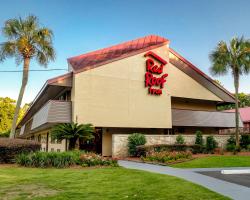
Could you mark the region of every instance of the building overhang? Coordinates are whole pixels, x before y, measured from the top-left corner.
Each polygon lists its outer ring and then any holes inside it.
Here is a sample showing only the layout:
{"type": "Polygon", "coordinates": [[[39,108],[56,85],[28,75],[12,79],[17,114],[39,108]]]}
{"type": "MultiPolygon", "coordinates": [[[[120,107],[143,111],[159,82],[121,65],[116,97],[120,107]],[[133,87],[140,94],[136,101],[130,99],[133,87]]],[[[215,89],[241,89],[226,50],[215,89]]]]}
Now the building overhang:
{"type": "Polygon", "coordinates": [[[50,100],[55,98],[59,95],[65,91],[70,90],[71,90],[72,86],[72,72],[47,80],[46,82],[41,89],[22,119],[19,123],[17,127],[17,128],[21,128],[27,121],[31,119],[33,115],[37,112],[50,100]]]}
{"type": "MultiPolygon", "coordinates": [[[[194,127],[205,127],[226,128],[234,128],[235,126],[235,114],[233,113],[222,112],[216,111],[198,111],[194,110],[176,109],[172,109],[172,124],[173,126],[194,127]]],[[[243,127],[243,124],[240,118],[240,122],[238,126],[243,127]]]]}

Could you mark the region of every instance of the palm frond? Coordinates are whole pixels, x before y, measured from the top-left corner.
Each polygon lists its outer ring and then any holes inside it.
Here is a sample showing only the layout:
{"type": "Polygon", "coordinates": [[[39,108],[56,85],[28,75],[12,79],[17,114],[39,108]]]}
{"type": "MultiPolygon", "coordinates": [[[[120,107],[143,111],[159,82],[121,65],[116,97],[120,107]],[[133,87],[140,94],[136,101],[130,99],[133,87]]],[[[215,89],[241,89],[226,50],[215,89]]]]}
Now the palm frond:
{"type": "Polygon", "coordinates": [[[53,32],[49,29],[45,27],[40,27],[38,17],[31,15],[24,19],[20,18],[16,18],[6,21],[5,25],[2,30],[3,34],[7,39],[6,43],[11,42],[16,45],[15,49],[15,53],[9,54],[5,51],[0,51],[0,61],[3,61],[7,57],[14,57],[19,64],[21,56],[23,59],[28,58],[35,58],[39,64],[46,66],[50,61],[54,61],[55,57],[55,52],[52,41],[53,37],[53,32]]]}
{"type": "Polygon", "coordinates": [[[12,41],[9,41],[5,42],[1,44],[0,45],[0,61],[2,61],[8,57],[12,57],[15,56],[16,52],[17,54],[16,49],[16,43],[12,41]]]}

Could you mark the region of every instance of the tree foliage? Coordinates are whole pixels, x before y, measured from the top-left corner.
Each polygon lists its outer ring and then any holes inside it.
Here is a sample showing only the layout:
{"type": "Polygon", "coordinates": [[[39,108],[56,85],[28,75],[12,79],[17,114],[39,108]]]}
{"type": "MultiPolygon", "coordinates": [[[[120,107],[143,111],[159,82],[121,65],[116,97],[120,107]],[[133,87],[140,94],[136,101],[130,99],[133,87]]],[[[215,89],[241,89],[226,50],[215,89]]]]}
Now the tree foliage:
{"type": "MultiPolygon", "coordinates": [[[[0,135],[3,136],[8,136],[9,131],[11,127],[11,125],[13,118],[15,109],[15,105],[16,101],[8,97],[0,97],[0,135]]],[[[25,104],[23,107],[23,108],[20,109],[19,120],[22,118],[29,106],[29,104],[25,104]]]]}
{"type": "Polygon", "coordinates": [[[224,75],[228,73],[230,71],[233,77],[235,90],[235,110],[236,132],[236,146],[239,146],[239,105],[238,101],[240,76],[244,74],[249,74],[250,70],[250,40],[247,40],[243,37],[237,38],[239,37],[234,37],[228,44],[224,41],[220,41],[214,50],[210,53],[210,58],[212,65],[210,69],[213,75],[224,75]]]}
{"type": "Polygon", "coordinates": [[[34,58],[40,65],[47,66],[47,64],[55,59],[55,52],[53,47],[52,40],[53,34],[51,30],[46,27],[42,27],[39,22],[38,17],[31,15],[24,19],[20,17],[7,20],[4,25],[2,29],[2,33],[6,40],[6,41],[0,44],[0,62],[5,60],[8,58],[14,58],[17,64],[18,65],[23,63],[23,70],[22,83],[18,97],[16,105],[13,119],[11,128],[10,137],[13,138],[15,134],[16,126],[21,105],[26,86],[28,82],[30,62],[34,58]]]}
{"type": "MultiPolygon", "coordinates": [[[[243,93],[239,93],[238,95],[239,103],[239,108],[250,107],[250,95],[248,94],[243,93]]],[[[218,110],[224,110],[235,109],[235,104],[227,104],[229,105],[224,105],[218,106],[218,110]]]]}
{"type": "Polygon", "coordinates": [[[94,138],[93,134],[94,132],[94,128],[92,124],[86,124],[68,123],[62,123],[64,124],[59,124],[52,128],[51,132],[52,136],[52,138],[59,140],[68,139],[69,141],[69,150],[75,149],[77,139],[82,139],[83,141],[90,140],[94,138]]]}

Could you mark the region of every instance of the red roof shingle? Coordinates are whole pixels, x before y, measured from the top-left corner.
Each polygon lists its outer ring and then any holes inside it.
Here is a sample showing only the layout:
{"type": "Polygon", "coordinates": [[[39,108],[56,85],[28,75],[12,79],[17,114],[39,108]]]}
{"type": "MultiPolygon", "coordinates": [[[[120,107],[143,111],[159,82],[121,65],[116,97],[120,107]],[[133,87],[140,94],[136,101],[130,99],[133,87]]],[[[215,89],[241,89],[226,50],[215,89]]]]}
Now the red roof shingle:
{"type": "Polygon", "coordinates": [[[79,72],[94,68],[101,65],[105,64],[133,55],[140,53],[143,51],[155,48],[162,45],[169,43],[169,40],[166,39],[162,37],[154,35],[151,35],[144,37],[116,45],[106,48],[95,51],[70,58],[68,58],[68,61],[72,67],[74,72],[79,72]]]}
{"type": "MultiPolygon", "coordinates": [[[[242,120],[244,122],[250,122],[250,107],[246,107],[244,108],[239,108],[239,112],[242,120]]],[[[230,109],[232,110],[225,110],[225,112],[235,112],[235,109],[230,109]]]]}

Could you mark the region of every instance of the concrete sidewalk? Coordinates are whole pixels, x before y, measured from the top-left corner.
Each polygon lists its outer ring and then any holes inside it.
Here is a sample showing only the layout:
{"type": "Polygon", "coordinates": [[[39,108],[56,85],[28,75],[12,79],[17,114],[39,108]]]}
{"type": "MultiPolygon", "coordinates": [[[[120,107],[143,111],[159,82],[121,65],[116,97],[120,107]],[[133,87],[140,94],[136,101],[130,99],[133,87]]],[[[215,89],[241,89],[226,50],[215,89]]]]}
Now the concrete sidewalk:
{"type": "MultiPolygon", "coordinates": [[[[207,176],[197,173],[195,172],[202,171],[218,171],[218,169],[223,169],[221,168],[211,169],[180,169],[164,166],[150,164],[127,161],[120,160],[119,162],[118,160],[119,165],[126,168],[142,170],[151,172],[156,173],[170,175],[178,177],[189,181],[198,184],[218,193],[233,199],[238,200],[245,200],[250,199],[250,188],[236,184],[228,182],[211,177],[207,176]]],[[[236,169],[234,168],[229,168],[232,169],[236,169]]]]}

